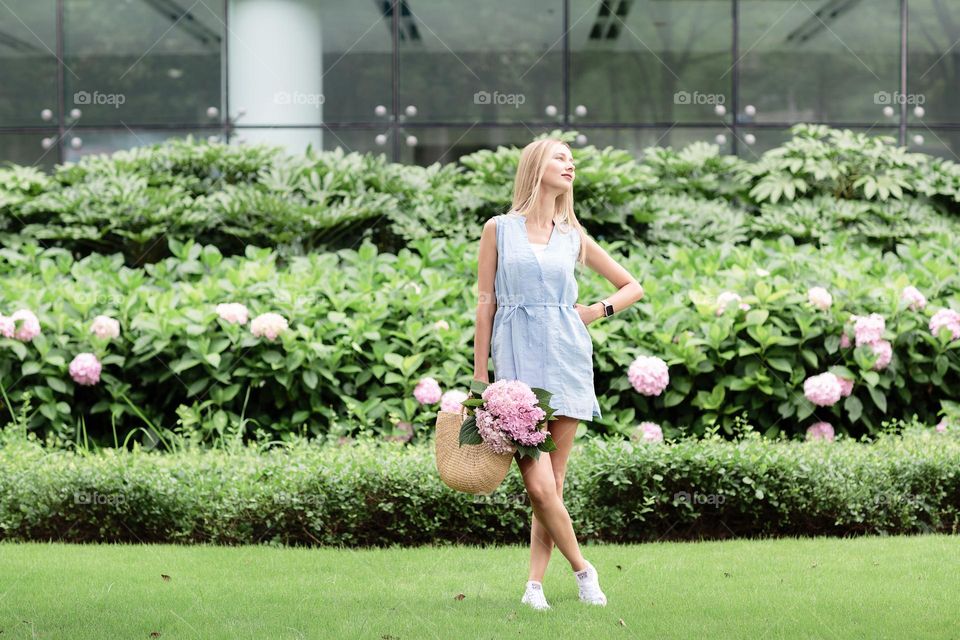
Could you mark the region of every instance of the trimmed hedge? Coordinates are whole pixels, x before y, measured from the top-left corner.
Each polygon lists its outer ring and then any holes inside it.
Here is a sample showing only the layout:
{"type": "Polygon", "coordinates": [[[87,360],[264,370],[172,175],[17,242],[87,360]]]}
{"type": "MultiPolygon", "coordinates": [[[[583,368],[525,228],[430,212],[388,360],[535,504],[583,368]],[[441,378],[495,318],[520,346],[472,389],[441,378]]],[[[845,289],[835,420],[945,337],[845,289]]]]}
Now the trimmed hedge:
{"type": "MultiPolygon", "coordinates": [[[[529,538],[530,508],[516,465],[496,493],[486,498],[457,493],[440,483],[431,448],[363,439],[341,447],[301,443],[280,449],[188,450],[167,454],[107,450],[91,454],[47,449],[9,428],[0,445],[0,538],[14,540],[58,540],[80,542],[148,542],[373,546],[432,543],[525,543],[529,538]]],[[[595,438],[578,444],[571,456],[565,484],[565,501],[581,540],[620,542],[792,535],[837,535],[957,532],[960,525],[960,436],[954,428],[944,434],[902,422],[869,444],[840,437],[835,443],[765,440],[748,428],[732,443],[714,435],[700,441],[685,440],[669,444],[639,444],[595,438]]]]}

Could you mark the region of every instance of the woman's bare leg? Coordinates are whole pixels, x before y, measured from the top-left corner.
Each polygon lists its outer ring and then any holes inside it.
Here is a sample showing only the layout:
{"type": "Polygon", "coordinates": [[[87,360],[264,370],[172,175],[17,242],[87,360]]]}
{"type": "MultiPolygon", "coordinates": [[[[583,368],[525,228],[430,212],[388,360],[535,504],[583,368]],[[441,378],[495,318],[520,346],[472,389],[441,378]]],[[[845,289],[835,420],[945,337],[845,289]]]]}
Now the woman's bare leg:
{"type": "Polygon", "coordinates": [[[557,493],[556,484],[550,453],[540,453],[538,461],[528,457],[521,458],[518,462],[522,477],[536,517],[562,554],[566,557],[574,571],[580,571],[588,567],[580,551],[569,515],[560,497],[557,493]]]}
{"type": "MultiPolygon", "coordinates": [[[[564,416],[558,416],[547,424],[557,449],[550,453],[557,494],[563,500],[563,487],[568,457],[573,446],[576,431],[579,423],[577,419],[564,416]]],[[[550,534],[534,514],[532,519],[531,538],[530,571],[529,580],[542,582],[555,544],[550,534]]]]}

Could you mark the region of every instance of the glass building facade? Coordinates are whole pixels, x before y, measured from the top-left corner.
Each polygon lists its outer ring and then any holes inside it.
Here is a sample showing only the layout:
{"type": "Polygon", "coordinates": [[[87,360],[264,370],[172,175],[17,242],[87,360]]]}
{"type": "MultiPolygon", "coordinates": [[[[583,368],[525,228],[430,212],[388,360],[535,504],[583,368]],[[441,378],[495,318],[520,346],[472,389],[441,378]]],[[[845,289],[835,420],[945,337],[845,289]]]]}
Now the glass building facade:
{"type": "Polygon", "coordinates": [[[956,0],[361,0],[3,0],[0,9],[0,160],[42,166],[186,135],[238,143],[268,141],[298,152],[307,147],[383,153],[396,162],[423,164],[452,161],[478,149],[526,143],[537,134],[559,128],[579,131],[578,144],[611,145],[639,152],[648,145],[680,147],[699,139],[719,144],[724,151],[752,158],[785,140],[792,123],[816,122],[894,137],[909,148],[960,161],[960,8],[956,0]]]}

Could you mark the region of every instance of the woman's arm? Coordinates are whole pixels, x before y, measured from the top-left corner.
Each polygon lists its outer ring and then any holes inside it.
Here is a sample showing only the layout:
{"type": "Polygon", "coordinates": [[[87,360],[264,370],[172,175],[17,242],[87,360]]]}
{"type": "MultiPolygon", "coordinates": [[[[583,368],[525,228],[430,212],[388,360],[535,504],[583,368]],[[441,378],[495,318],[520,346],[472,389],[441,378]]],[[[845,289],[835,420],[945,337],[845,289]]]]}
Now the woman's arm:
{"type": "MultiPolygon", "coordinates": [[[[643,298],[644,294],[643,288],[629,272],[611,258],[604,249],[597,244],[590,236],[586,234],[586,252],[585,259],[586,265],[609,280],[619,290],[612,295],[605,298],[608,303],[613,305],[615,313],[633,304],[643,298]]],[[[578,304],[578,309],[581,313],[581,317],[586,324],[603,317],[604,312],[602,302],[598,301],[586,306],[578,304]]]]}
{"type": "Polygon", "coordinates": [[[479,245],[478,260],[478,302],[476,314],[476,326],[474,344],[474,379],[489,383],[488,366],[493,320],[497,308],[495,290],[495,280],[497,265],[496,221],[492,217],[484,224],[479,245]]]}

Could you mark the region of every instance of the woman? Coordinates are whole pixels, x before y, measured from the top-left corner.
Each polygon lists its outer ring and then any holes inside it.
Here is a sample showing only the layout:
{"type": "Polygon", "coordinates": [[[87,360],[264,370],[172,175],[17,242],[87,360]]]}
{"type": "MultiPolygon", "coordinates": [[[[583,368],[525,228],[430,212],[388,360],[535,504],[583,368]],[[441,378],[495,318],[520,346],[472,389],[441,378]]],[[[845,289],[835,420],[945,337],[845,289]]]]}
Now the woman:
{"type": "Polygon", "coordinates": [[[644,297],[642,286],[583,231],[573,211],[573,186],[575,167],[569,146],[557,139],[545,139],[530,143],[523,149],[516,174],[511,212],[486,221],[481,235],[478,262],[479,301],[476,318],[474,379],[489,383],[487,358],[491,350],[496,379],[516,379],[551,392],[549,403],[556,413],[547,425],[557,449],[538,458],[518,458],[518,463],[533,509],[529,579],[521,602],[537,609],[549,609],[541,585],[554,543],[570,563],[578,581],[581,601],[605,606],[606,602],[595,567],[583,558],[567,511],[562,501],[564,475],[579,420],[602,416],[593,386],[592,342],[585,325],[623,309],[644,297]],[[605,300],[588,305],[576,304],[578,289],[573,268],[578,261],[607,278],[619,290],[605,300]]]}

